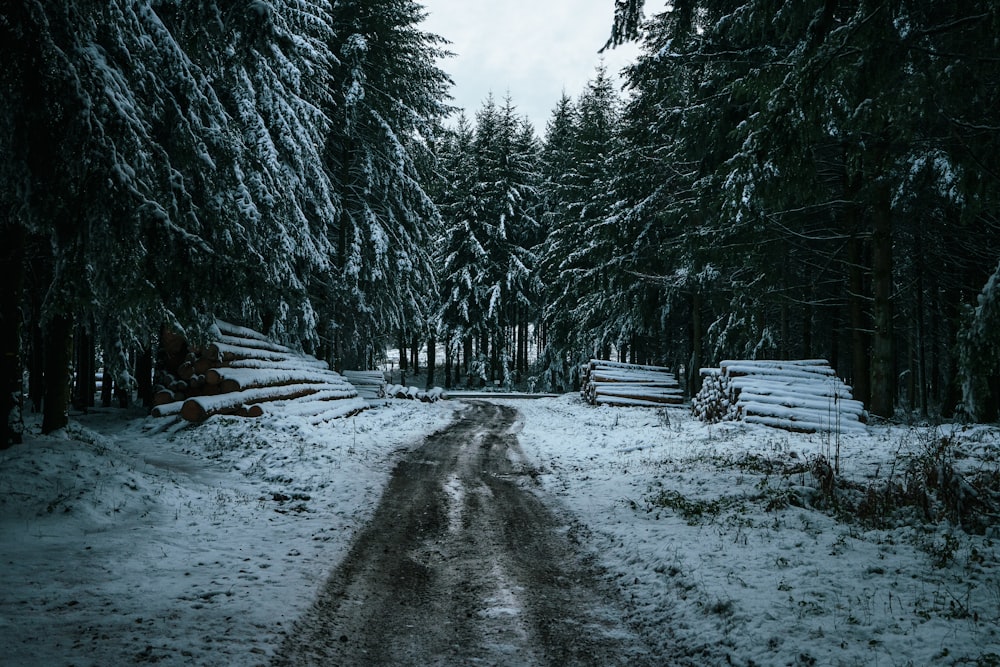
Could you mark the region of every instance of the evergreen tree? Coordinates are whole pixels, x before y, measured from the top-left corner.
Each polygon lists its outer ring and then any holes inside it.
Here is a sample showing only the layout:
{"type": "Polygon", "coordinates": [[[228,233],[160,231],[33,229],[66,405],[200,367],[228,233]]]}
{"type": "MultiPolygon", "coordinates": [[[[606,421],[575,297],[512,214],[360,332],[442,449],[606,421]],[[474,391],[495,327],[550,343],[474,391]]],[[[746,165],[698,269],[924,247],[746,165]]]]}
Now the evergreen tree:
{"type": "MultiPolygon", "coordinates": [[[[978,205],[995,186],[966,189],[965,168],[981,176],[984,154],[972,156],[954,140],[960,126],[987,144],[997,139],[986,119],[994,114],[972,90],[991,90],[990,85],[951,89],[952,81],[993,80],[994,67],[974,54],[996,19],[996,10],[976,1],[945,9],[894,3],[788,5],[762,0],[743,3],[675,3],[644,25],[645,53],[629,74],[636,94],[628,110],[619,220],[636,246],[650,248],[649,257],[635,267],[650,287],[663,287],[668,311],[684,307],[674,288],[691,284],[692,360],[701,359],[701,315],[708,315],[712,356],[828,355],[877,414],[892,414],[900,368],[908,365],[913,386],[906,392],[926,409],[928,387],[936,383],[939,401],[946,392],[941,370],[951,365],[947,329],[972,280],[985,281],[996,253],[996,235],[978,205]],[[952,278],[924,276],[934,254],[936,264],[950,264],[962,257],[956,293],[942,299],[952,278]],[[954,225],[974,225],[977,253],[955,247],[954,225]],[[966,112],[943,115],[942,82],[966,112]],[[909,312],[913,327],[901,333],[897,326],[899,312],[909,312]],[[898,289],[904,273],[913,277],[905,294],[898,289]]],[[[641,3],[621,2],[617,37],[637,31],[636,12],[641,3]]]]}
{"type": "MultiPolygon", "coordinates": [[[[615,341],[613,312],[604,309],[615,297],[606,264],[619,254],[618,235],[609,217],[614,200],[613,166],[617,148],[618,99],[605,69],[602,65],[575,106],[565,97],[555,109],[549,125],[545,155],[545,183],[549,233],[545,244],[542,270],[547,290],[545,324],[549,344],[555,347],[548,360],[549,364],[561,365],[567,351],[573,349],[585,356],[606,354],[615,341]]],[[[563,374],[550,367],[547,375],[563,374]]]]}
{"type": "Polygon", "coordinates": [[[364,358],[367,349],[383,345],[389,332],[402,331],[426,312],[426,304],[433,302],[436,285],[428,248],[439,213],[422,184],[417,162],[429,149],[427,141],[435,135],[437,123],[449,112],[444,102],[449,79],[434,63],[442,53],[442,39],[418,30],[424,10],[412,0],[396,0],[378,3],[355,1],[337,3],[334,9],[335,51],[333,127],[326,143],[328,165],[343,206],[336,224],[334,238],[336,274],[323,291],[323,332],[340,363],[355,367],[364,358]]]}

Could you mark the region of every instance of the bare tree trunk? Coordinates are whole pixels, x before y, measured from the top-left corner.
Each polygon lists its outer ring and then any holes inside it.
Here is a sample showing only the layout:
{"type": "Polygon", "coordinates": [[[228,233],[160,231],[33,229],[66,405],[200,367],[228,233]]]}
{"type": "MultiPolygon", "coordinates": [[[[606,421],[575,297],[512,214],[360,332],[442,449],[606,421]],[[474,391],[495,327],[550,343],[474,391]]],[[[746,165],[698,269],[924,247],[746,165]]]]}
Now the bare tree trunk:
{"type": "Polygon", "coordinates": [[[399,367],[401,372],[407,371],[409,359],[407,350],[406,335],[404,331],[400,331],[399,338],[399,367]]]}
{"type": "Polygon", "coordinates": [[[21,356],[21,303],[24,281],[24,259],[25,231],[19,224],[5,225],[3,236],[4,240],[0,254],[0,325],[0,427],[4,435],[0,439],[0,450],[22,442],[22,384],[23,378],[21,356]]]}
{"type": "MultiPolygon", "coordinates": [[[[463,360],[461,370],[466,376],[466,384],[469,384],[469,371],[473,355],[473,339],[471,334],[466,331],[463,341],[463,360]]],[[[456,376],[456,384],[461,384],[461,375],[457,373],[456,376]]]]}
{"type": "Polygon", "coordinates": [[[107,361],[106,361],[102,379],[101,403],[103,408],[110,408],[112,404],[114,379],[113,375],[108,367],[107,361]]]}
{"type": "Polygon", "coordinates": [[[924,322],[925,318],[925,309],[923,249],[922,234],[918,225],[916,232],[915,243],[915,259],[917,263],[916,280],[916,310],[915,317],[916,357],[915,361],[916,371],[917,395],[915,399],[918,403],[919,415],[925,419],[928,414],[928,389],[926,375],[926,364],[925,351],[926,347],[924,322]]]}
{"type": "Polygon", "coordinates": [[[152,377],[153,364],[152,355],[152,347],[148,345],[136,356],[135,369],[135,375],[137,383],[137,396],[145,407],[152,407],[153,390],[152,377]]]}
{"type": "Polygon", "coordinates": [[[873,317],[874,332],[872,342],[871,395],[870,412],[885,417],[891,417],[894,409],[895,388],[894,365],[894,337],[892,296],[893,284],[891,209],[890,190],[883,185],[877,195],[873,219],[872,249],[873,253],[872,270],[873,317]]]}
{"type": "Polygon", "coordinates": [[[452,386],[452,369],[453,355],[451,331],[447,328],[445,331],[444,347],[445,355],[444,378],[444,388],[449,390],[452,386]]]}
{"type": "Polygon", "coordinates": [[[435,379],[436,349],[437,340],[435,336],[432,332],[427,343],[428,348],[427,357],[427,380],[426,387],[429,389],[434,387],[435,379]]]}
{"type": "Polygon", "coordinates": [[[93,336],[84,323],[78,323],[76,329],[74,350],[75,356],[75,381],[73,387],[72,404],[74,409],[86,412],[93,402],[94,374],[94,361],[93,336]]]}
{"type": "Polygon", "coordinates": [[[700,389],[700,369],[702,365],[701,351],[703,334],[702,327],[702,297],[699,291],[695,290],[691,296],[691,356],[688,371],[687,385],[689,396],[695,396],[700,389]]]}
{"type": "Polygon", "coordinates": [[[70,316],[60,314],[52,317],[46,325],[45,369],[45,386],[43,410],[42,432],[47,434],[66,426],[68,422],[67,409],[69,401],[70,379],[70,365],[72,357],[73,322],[70,316]]]}
{"type": "Polygon", "coordinates": [[[868,324],[865,314],[864,287],[864,275],[862,241],[855,236],[848,241],[848,303],[851,332],[851,355],[853,394],[856,399],[861,401],[866,405],[870,405],[871,397],[869,389],[869,356],[867,328],[868,324]]]}
{"type": "Polygon", "coordinates": [[[412,373],[414,376],[418,374],[420,369],[419,362],[420,339],[418,335],[414,334],[411,343],[410,351],[411,355],[411,365],[412,373]]]}

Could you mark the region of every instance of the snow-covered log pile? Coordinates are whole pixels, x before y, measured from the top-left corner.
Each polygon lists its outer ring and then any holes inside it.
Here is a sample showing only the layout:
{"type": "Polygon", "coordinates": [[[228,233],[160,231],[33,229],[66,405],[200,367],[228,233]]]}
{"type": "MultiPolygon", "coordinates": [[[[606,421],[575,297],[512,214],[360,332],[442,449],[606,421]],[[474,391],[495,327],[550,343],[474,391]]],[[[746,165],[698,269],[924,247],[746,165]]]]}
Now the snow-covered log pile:
{"type": "Polygon", "coordinates": [[[678,405],[683,403],[683,393],[674,375],[665,367],[624,363],[604,360],[592,359],[589,363],[584,365],[581,391],[584,398],[590,403],[596,405],[659,407],[666,405],[678,405]]]}
{"type": "Polygon", "coordinates": [[[376,399],[380,399],[385,397],[386,382],[385,377],[382,371],[376,371],[344,370],[342,373],[346,380],[353,385],[361,397],[369,400],[376,399]]]}
{"type": "Polygon", "coordinates": [[[257,417],[267,412],[306,416],[317,422],[355,414],[368,406],[351,384],[322,361],[273,342],[263,335],[253,330],[218,321],[216,339],[202,349],[186,349],[186,344],[176,336],[165,335],[165,352],[158,378],[160,386],[154,399],[153,416],[180,416],[191,422],[200,422],[215,414],[257,417]]]}
{"type": "Polygon", "coordinates": [[[851,389],[835,373],[826,360],[753,361],[723,361],[718,369],[711,368],[701,369],[702,388],[692,400],[692,412],[703,421],[743,421],[798,432],[836,431],[863,431],[866,414],[862,403],[853,399],[851,389]]]}
{"type": "Polygon", "coordinates": [[[435,402],[446,397],[443,389],[439,387],[435,387],[427,390],[422,390],[414,386],[407,387],[399,384],[388,384],[385,389],[385,397],[390,398],[417,400],[424,402],[435,402]]]}

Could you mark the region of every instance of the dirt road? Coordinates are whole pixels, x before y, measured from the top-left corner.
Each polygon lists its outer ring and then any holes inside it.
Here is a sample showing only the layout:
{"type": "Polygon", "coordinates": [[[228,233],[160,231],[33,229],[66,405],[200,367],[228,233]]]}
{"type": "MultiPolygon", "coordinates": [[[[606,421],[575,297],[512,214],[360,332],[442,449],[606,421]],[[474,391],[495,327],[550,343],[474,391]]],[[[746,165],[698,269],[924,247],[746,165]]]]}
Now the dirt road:
{"type": "Polygon", "coordinates": [[[532,490],[535,471],[529,467],[512,430],[517,414],[513,408],[474,402],[448,428],[432,436],[397,467],[370,525],[361,533],[343,564],[333,573],[313,608],[299,623],[274,664],[279,665],[638,665],[654,663],[643,641],[621,622],[621,610],[571,542],[568,525],[557,518],[532,490]]]}

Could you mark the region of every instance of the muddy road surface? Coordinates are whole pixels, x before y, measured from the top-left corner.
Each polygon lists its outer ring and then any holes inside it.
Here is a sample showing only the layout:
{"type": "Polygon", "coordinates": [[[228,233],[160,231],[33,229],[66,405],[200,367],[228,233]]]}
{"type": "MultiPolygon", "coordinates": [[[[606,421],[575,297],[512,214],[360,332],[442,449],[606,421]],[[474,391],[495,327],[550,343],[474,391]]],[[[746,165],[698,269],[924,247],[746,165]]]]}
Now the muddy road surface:
{"type": "Polygon", "coordinates": [[[447,428],[431,436],[398,465],[370,525],[359,535],[344,562],[329,578],[315,605],[297,624],[275,661],[275,665],[384,665],[642,665],[655,663],[642,639],[622,622],[621,608],[570,538],[569,524],[550,511],[539,497],[533,471],[520,449],[513,428],[518,413],[513,408],[474,402],[447,428]]]}

